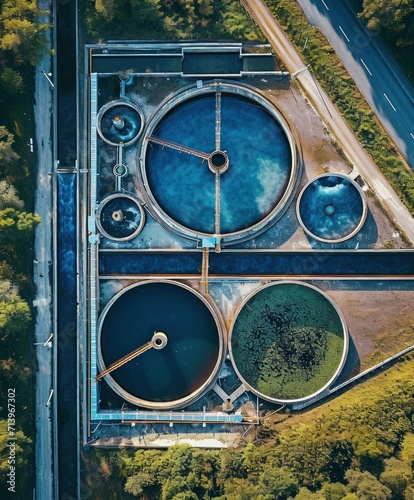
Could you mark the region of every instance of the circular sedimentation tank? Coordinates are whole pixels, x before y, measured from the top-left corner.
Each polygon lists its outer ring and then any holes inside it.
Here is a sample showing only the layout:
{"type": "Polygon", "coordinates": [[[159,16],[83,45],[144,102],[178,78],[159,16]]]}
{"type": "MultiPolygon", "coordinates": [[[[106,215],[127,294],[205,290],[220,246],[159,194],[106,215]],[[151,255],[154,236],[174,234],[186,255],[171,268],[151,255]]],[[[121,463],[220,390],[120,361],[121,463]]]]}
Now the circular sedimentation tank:
{"type": "Polygon", "coordinates": [[[299,195],[297,203],[297,216],[300,224],[306,233],[316,240],[328,243],[338,243],[349,239],[358,233],[366,220],[367,212],[367,206],[363,192],[356,182],[344,175],[338,174],[324,174],[313,179],[307,183],[299,195]]]}
{"type": "Polygon", "coordinates": [[[269,284],[250,294],[238,309],[230,334],[229,352],[236,371],[245,384],[252,392],[269,401],[288,404],[312,398],[331,385],[342,369],[345,362],[348,349],[348,334],[344,318],[339,310],[329,297],[314,286],[300,282],[288,281],[269,284]]]}
{"type": "Polygon", "coordinates": [[[98,209],[97,218],[97,226],[100,232],[106,237],[114,240],[125,241],[135,238],[140,233],[144,226],[145,222],[145,213],[138,199],[131,195],[116,192],[110,195],[103,200],[98,209]]]}
{"type": "Polygon", "coordinates": [[[142,352],[106,375],[104,379],[113,390],[126,400],[139,406],[154,409],[169,409],[182,407],[197,399],[209,389],[219,370],[224,356],[224,340],[225,327],[221,317],[215,306],[198,293],[186,285],[171,281],[148,281],[135,284],[121,291],[106,305],[99,320],[98,367],[101,373],[138,349],[143,348],[142,352]]]}
{"type": "Polygon", "coordinates": [[[297,160],[296,147],[290,128],[279,110],[260,94],[249,87],[238,84],[214,82],[205,84],[200,88],[193,87],[180,92],[162,103],[148,122],[139,154],[141,160],[141,180],[149,208],[154,216],[168,229],[190,238],[218,237],[223,241],[231,242],[249,238],[265,229],[283,214],[291,200],[297,184],[299,165],[297,160]]]}
{"type": "Polygon", "coordinates": [[[123,145],[128,146],[134,143],[138,138],[142,132],[144,125],[144,120],[142,112],[136,104],[130,101],[120,99],[106,104],[99,110],[97,117],[97,130],[101,138],[106,142],[112,145],[117,146],[123,145]]]}

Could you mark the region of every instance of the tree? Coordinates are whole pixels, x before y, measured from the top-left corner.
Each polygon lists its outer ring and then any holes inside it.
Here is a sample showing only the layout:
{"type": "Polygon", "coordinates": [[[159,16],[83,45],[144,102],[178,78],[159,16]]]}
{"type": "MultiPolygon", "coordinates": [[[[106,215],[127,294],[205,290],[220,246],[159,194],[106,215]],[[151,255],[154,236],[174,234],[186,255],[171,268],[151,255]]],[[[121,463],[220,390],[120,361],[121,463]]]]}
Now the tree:
{"type": "Polygon", "coordinates": [[[308,488],[304,487],[302,487],[294,498],[294,500],[319,500],[317,494],[311,492],[308,488]]]}
{"type": "Polygon", "coordinates": [[[197,0],[198,2],[200,14],[203,16],[210,17],[214,12],[214,6],[212,0],[197,0]]]}
{"type": "Polygon", "coordinates": [[[193,492],[189,491],[189,488],[184,478],[179,476],[172,476],[167,479],[164,483],[162,487],[162,491],[161,500],[172,500],[180,498],[183,500],[197,500],[198,497],[193,492]]]}
{"type": "Polygon", "coordinates": [[[37,6],[36,0],[4,0],[0,16],[0,48],[4,50],[8,50],[14,53],[17,59],[35,64],[38,59],[46,53],[47,41],[45,33],[50,27],[45,24],[40,24],[38,20],[41,13],[37,6]]]}
{"type": "Polygon", "coordinates": [[[391,498],[391,490],[385,486],[373,475],[367,471],[362,472],[358,470],[349,469],[345,475],[345,476],[348,481],[348,485],[351,491],[356,494],[359,500],[386,500],[391,498]]]}
{"type": "Polygon", "coordinates": [[[247,478],[247,472],[244,461],[243,456],[240,450],[230,449],[224,450],[220,458],[220,480],[224,482],[231,477],[236,478],[247,478]]]}
{"type": "Polygon", "coordinates": [[[30,309],[27,303],[17,295],[12,295],[11,297],[0,300],[0,338],[12,337],[22,332],[25,332],[29,325],[31,320],[30,309]]]}
{"type": "Polygon", "coordinates": [[[286,467],[275,468],[269,465],[264,471],[260,478],[259,485],[259,490],[261,494],[268,495],[268,498],[273,500],[280,499],[287,499],[288,497],[293,495],[297,492],[298,488],[297,480],[289,469],[286,467]]]}
{"type": "Polygon", "coordinates": [[[172,500],[198,500],[199,498],[195,493],[191,492],[180,492],[173,497],[172,500]]]}
{"type": "Polygon", "coordinates": [[[41,222],[41,219],[39,215],[20,211],[11,207],[0,210],[0,240],[7,240],[9,243],[19,241],[23,238],[26,238],[32,235],[37,224],[41,222]]]}
{"type": "Polygon", "coordinates": [[[381,28],[385,28],[393,38],[397,39],[397,44],[403,46],[414,45],[414,40],[413,36],[414,32],[413,26],[414,22],[414,6],[412,0],[363,0],[363,10],[360,17],[367,21],[368,28],[376,32],[380,32],[381,28]]]}
{"type": "Polygon", "coordinates": [[[241,479],[235,478],[231,479],[224,484],[224,496],[218,498],[221,500],[250,500],[257,499],[258,495],[258,490],[256,486],[251,483],[248,479],[241,479]]]}
{"type": "MultiPolygon", "coordinates": [[[[32,442],[23,432],[14,426],[13,432],[14,432],[13,436],[10,435],[7,420],[0,420],[0,483],[4,492],[8,490],[7,480],[9,479],[7,475],[11,471],[11,467],[14,466],[16,471],[26,471],[29,467],[30,456],[32,451],[31,446],[32,442]],[[10,463],[13,459],[15,463],[10,463]]],[[[25,491],[22,484],[25,480],[25,474],[19,474],[19,481],[21,483],[16,485],[16,492],[25,491]]]]}
{"type": "Polygon", "coordinates": [[[407,464],[413,469],[414,467],[414,433],[407,433],[404,437],[401,448],[400,456],[401,460],[407,464]]]}
{"type": "Polygon", "coordinates": [[[14,141],[14,136],[9,132],[5,126],[0,126],[0,173],[5,176],[9,175],[12,171],[16,161],[20,158],[19,157],[12,148],[14,141]]]}
{"type": "Polygon", "coordinates": [[[0,181],[0,210],[9,207],[17,209],[23,209],[24,205],[23,201],[19,199],[17,192],[14,186],[6,181],[0,181]]]}
{"type": "Polygon", "coordinates": [[[12,95],[22,93],[24,88],[23,79],[22,75],[17,71],[9,67],[5,67],[2,71],[0,78],[1,85],[5,92],[12,95]]]}
{"type": "Polygon", "coordinates": [[[321,500],[341,500],[349,493],[349,489],[344,485],[340,483],[325,483],[320,491],[321,496],[321,500]]]}
{"type": "Polygon", "coordinates": [[[403,498],[404,492],[411,481],[413,476],[411,468],[408,464],[394,457],[385,460],[385,467],[383,472],[381,473],[380,478],[381,482],[387,486],[392,492],[394,498],[403,498]]]}
{"type": "Polygon", "coordinates": [[[404,499],[407,500],[414,500],[414,485],[409,485],[411,486],[408,486],[405,492],[404,499]]]}

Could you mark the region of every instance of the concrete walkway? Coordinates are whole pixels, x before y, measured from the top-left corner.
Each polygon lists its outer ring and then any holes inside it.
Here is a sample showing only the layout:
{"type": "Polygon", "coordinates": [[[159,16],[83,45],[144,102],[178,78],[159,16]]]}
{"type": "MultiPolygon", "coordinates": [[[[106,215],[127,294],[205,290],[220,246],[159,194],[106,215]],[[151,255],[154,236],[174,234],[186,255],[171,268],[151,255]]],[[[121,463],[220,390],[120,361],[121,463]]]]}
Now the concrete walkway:
{"type": "Polygon", "coordinates": [[[366,180],[379,199],[384,208],[395,222],[402,230],[410,241],[414,244],[414,221],[410,213],[391,187],[380,170],[365,151],[344,119],[327,95],[317,83],[299,54],[265,4],[262,0],[240,0],[246,9],[262,30],[276,52],[281,58],[288,69],[298,82],[321,118],[342,146],[349,159],[356,169],[366,180]]]}
{"type": "MultiPolygon", "coordinates": [[[[42,221],[35,230],[35,242],[34,280],[37,290],[36,298],[34,302],[36,314],[35,339],[36,343],[44,344],[52,332],[51,292],[52,250],[51,221],[52,205],[52,177],[53,165],[51,135],[52,105],[52,90],[49,82],[42,72],[49,73],[51,69],[50,56],[46,56],[37,66],[35,78],[35,102],[34,113],[36,132],[34,146],[34,152],[37,164],[36,173],[36,183],[35,212],[41,216],[42,221]]],[[[38,369],[36,377],[36,500],[50,500],[54,498],[53,494],[52,415],[52,409],[53,401],[46,407],[52,386],[52,348],[42,345],[35,345],[38,369]]],[[[45,10],[49,9],[49,0],[39,0],[39,8],[45,10]]],[[[50,16],[42,16],[39,22],[50,23],[50,16]]],[[[51,32],[48,33],[51,45],[51,32]]]]}

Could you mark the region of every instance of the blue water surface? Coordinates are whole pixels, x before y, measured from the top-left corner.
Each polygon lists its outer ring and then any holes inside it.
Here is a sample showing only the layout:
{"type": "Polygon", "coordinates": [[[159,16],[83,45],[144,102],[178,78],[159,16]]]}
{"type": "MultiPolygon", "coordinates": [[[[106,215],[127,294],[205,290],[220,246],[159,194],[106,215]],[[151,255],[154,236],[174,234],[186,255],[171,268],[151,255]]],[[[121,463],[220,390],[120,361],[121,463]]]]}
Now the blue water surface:
{"type": "MultiPolygon", "coordinates": [[[[268,275],[293,276],[307,275],[324,276],[390,276],[394,275],[407,276],[414,276],[414,251],[366,251],[360,250],[356,252],[343,251],[323,252],[312,251],[288,252],[263,252],[259,253],[239,252],[222,252],[218,254],[210,251],[209,264],[209,275],[227,275],[231,276],[268,275]]],[[[145,275],[156,274],[201,274],[202,258],[202,252],[159,253],[155,252],[128,252],[108,253],[100,252],[99,262],[101,275],[122,274],[141,274],[145,275]]]]}
{"type": "Polygon", "coordinates": [[[101,130],[104,137],[111,142],[116,144],[127,143],[136,137],[140,130],[141,124],[141,118],[138,112],[129,106],[118,104],[120,105],[115,105],[107,110],[103,115],[101,121],[101,130]],[[119,130],[113,124],[113,119],[118,116],[123,119],[125,127],[119,130]]]}
{"type": "MultiPolygon", "coordinates": [[[[258,223],[276,207],[285,191],[291,175],[291,154],[288,139],[280,125],[266,110],[247,99],[223,93],[221,104],[221,140],[220,148],[228,153],[230,165],[227,171],[220,176],[221,234],[240,231],[258,223]]],[[[206,161],[186,153],[151,143],[147,150],[146,167],[150,188],[162,210],[170,217],[184,226],[195,231],[213,234],[215,230],[215,199],[216,193],[215,176],[209,169],[206,161]]],[[[215,150],[215,95],[196,97],[179,105],[163,118],[153,135],[209,154],[215,150]]]]}
{"type": "Polygon", "coordinates": [[[335,240],[343,238],[354,232],[358,227],[361,222],[364,211],[364,205],[360,192],[351,181],[341,176],[332,175],[320,177],[315,180],[307,186],[301,198],[299,208],[301,218],[307,229],[314,235],[325,240],[335,240]]]}
{"type": "Polygon", "coordinates": [[[112,199],[105,203],[100,215],[100,220],[102,227],[106,232],[108,234],[114,238],[125,238],[131,236],[139,227],[141,220],[141,213],[135,202],[129,198],[120,196],[116,198],[112,199]],[[112,215],[114,212],[119,210],[122,212],[123,220],[115,221],[112,215]]]}

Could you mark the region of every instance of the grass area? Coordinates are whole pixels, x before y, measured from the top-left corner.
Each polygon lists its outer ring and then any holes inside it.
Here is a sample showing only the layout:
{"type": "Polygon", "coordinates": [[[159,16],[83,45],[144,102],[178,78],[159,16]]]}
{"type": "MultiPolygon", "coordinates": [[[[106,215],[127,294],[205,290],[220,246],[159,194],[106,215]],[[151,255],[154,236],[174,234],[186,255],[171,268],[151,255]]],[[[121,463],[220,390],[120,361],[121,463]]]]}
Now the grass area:
{"type": "MultiPolygon", "coordinates": [[[[351,414],[358,415],[358,409],[369,409],[373,417],[381,408],[378,403],[387,401],[391,394],[402,394],[406,402],[412,405],[412,398],[414,394],[414,381],[412,375],[414,371],[414,354],[408,354],[393,366],[385,371],[355,386],[350,386],[349,390],[337,396],[329,402],[325,402],[310,410],[306,410],[302,413],[284,415],[279,413],[268,419],[267,426],[274,427],[279,432],[288,432],[293,426],[306,425],[317,426],[318,421],[324,419],[324,415],[348,415],[352,418],[351,414]]],[[[387,411],[387,405],[383,410],[387,411]]]]}
{"type": "Polygon", "coordinates": [[[341,360],[344,344],[342,323],[334,307],[324,296],[312,288],[294,284],[280,284],[275,286],[268,287],[253,296],[248,302],[238,316],[232,334],[232,345],[233,355],[238,369],[246,381],[264,395],[278,399],[296,399],[308,396],[322,388],[333,376],[341,360]]]}
{"type": "Polygon", "coordinates": [[[266,3],[307,63],[309,63],[316,77],[345,118],[363,146],[373,159],[410,212],[414,216],[414,174],[399,154],[395,146],[379,122],[374,113],[356,86],[327,40],[317,28],[310,25],[299,6],[289,0],[267,0],[266,3]],[[306,47],[304,41],[308,40],[306,47]]]}

